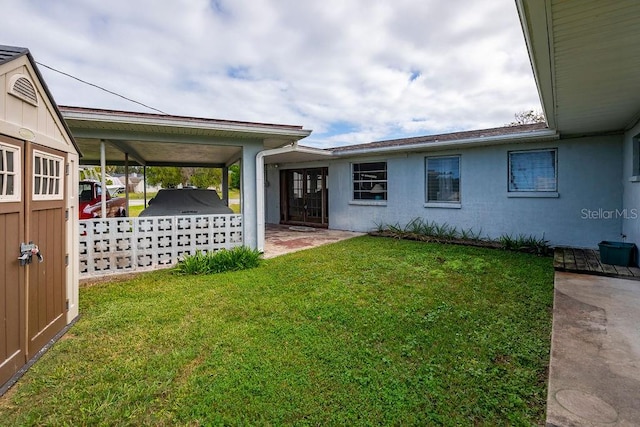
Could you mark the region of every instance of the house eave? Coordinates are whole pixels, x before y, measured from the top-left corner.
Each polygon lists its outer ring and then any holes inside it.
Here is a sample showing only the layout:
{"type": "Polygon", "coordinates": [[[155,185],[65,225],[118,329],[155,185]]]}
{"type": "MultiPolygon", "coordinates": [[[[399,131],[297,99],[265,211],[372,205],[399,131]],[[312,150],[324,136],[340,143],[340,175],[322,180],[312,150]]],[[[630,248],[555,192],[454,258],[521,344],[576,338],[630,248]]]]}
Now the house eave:
{"type": "Polygon", "coordinates": [[[530,63],[536,84],[541,105],[549,128],[557,128],[556,106],[556,92],[554,74],[555,65],[553,57],[552,30],[551,19],[549,15],[550,6],[548,0],[515,0],[516,6],[529,56],[530,63]]]}
{"type": "Polygon", "coordinates": [[[467,148],[517,143],[538,142],[545,142],[557,140],[561,137],[558,132],[552,129],[539,130],[541,131],[496,136],[471,138],[443,141],[435,141],[397,146],[388,146],[376,148],[361,148],[352,150],[348,150],[332,153],[337,157],[350,157],[368,154],[373,155],[380,154],[433,151],[457,148],[467,148]]]}

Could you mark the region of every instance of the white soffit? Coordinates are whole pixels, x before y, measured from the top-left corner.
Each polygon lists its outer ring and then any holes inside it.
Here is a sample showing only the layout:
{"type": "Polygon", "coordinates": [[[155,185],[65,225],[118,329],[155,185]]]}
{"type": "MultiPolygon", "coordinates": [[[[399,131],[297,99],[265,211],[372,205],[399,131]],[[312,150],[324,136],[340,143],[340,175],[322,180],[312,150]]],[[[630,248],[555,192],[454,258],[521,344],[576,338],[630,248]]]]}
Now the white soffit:
{"type": "Polygon", "coordinates": [[[576,134],[621,131],[634,124],[640,113],[640,33],[640,1],[634,0],[605,1],[601,0],[518,0],[517,2],[538,87],[550,126],[565,134],[576,134]]]}

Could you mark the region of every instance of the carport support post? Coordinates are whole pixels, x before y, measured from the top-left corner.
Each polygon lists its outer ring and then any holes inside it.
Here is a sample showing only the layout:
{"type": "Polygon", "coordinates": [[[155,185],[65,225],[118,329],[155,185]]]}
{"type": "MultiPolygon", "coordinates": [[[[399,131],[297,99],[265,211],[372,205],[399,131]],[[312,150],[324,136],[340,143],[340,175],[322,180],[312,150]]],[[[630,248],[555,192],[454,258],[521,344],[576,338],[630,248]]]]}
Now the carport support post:
{"type": "Polygon", "coordinates": [[[257,189],[256,176],[256,156],[260,153],[263,148],[263,144],[251,144],[247,143],[243,145],[241,166],[242,188],[241,194],[242,202],[243,245],[253,249],[257,249],[258,239],[258,231],[257,226],[258,222],[257,213],[257,191],[263,191],[264,189],[257,189]]]}
{"type": "Polygon", "coordinates": [[[128,153],[125,153],[125,185],[126,215],[129,216],[130,209],[129,202],[129,157],[128,153]]]}
{"type": "Polygon", "coordinates": [[[143,189],[143,193],[144,203],[143,208],[144,210],[147,206],[147,180],[146,169],[146,165],[143,165],[143,183],[144,181],[143,189]]]}
{"type": "Polygon", "coordinates": [[[105,141],[101,139],[100,144],[100,149],[101,181],[101,216],[103,219],[106,218],[107,209],[106,208],[106,162],[105,145],[105,141]]]}
{"type": "Polygon", "coordinates": [[[229,187],[228,185],[229,181],[228,176],[229,172],[229,168],[225,165],[222,169],[222,199],[226,206],[229,206],[229,187]]]}

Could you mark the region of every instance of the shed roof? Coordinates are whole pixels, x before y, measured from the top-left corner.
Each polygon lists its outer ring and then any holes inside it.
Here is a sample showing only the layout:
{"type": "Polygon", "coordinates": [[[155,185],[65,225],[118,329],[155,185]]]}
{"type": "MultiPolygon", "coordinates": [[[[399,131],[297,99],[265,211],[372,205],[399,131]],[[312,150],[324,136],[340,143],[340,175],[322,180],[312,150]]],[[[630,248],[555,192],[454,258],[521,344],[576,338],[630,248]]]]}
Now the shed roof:
{"type": "Polygon", "coordinates": [[[0,65],[12,61],[12,60],[29,53],[28,49],[24,48],[0,45],[0,65]]]}
{"type": "Polygon", "coordinates": [[[68,126],[61,113],[59,108],[42,75],[39,70],[35,60],[27,48],[11,46],[0,45],[0,65],[7,63],[26,55],[31,66],[50,103],[64,130],[79,155],[82,156],[82,153],[68,126]]]}

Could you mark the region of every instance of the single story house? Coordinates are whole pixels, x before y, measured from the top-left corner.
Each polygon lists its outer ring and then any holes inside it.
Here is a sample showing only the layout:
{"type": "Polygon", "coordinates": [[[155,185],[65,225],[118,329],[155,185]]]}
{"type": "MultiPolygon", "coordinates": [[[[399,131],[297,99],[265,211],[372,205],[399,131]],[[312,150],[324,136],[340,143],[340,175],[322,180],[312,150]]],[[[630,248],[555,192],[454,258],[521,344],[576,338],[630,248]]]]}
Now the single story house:
{"type": "Polygon", "coordinates": [[[266,223],[297,224],[358,231],[372,230],[379,224],[407,223],[414,217],[471,230],[491,238],[507,235],[529,235],[547,239],[554,245],[594,247],[602,240],[624,240],[640,245],[640,82],[637,76],[637,66],[640,59],[640,41],[635,24],[640,23],[640,3],[635,1],[603,2],[595,0],[517,0],[516,3],[547,124],[534,124],[376,142],[325,150],[297,146],[267,152],[257,158],[257,170],[264,170],[264,201],[258,193],[258,212],[263,211],[266,223]]]}

